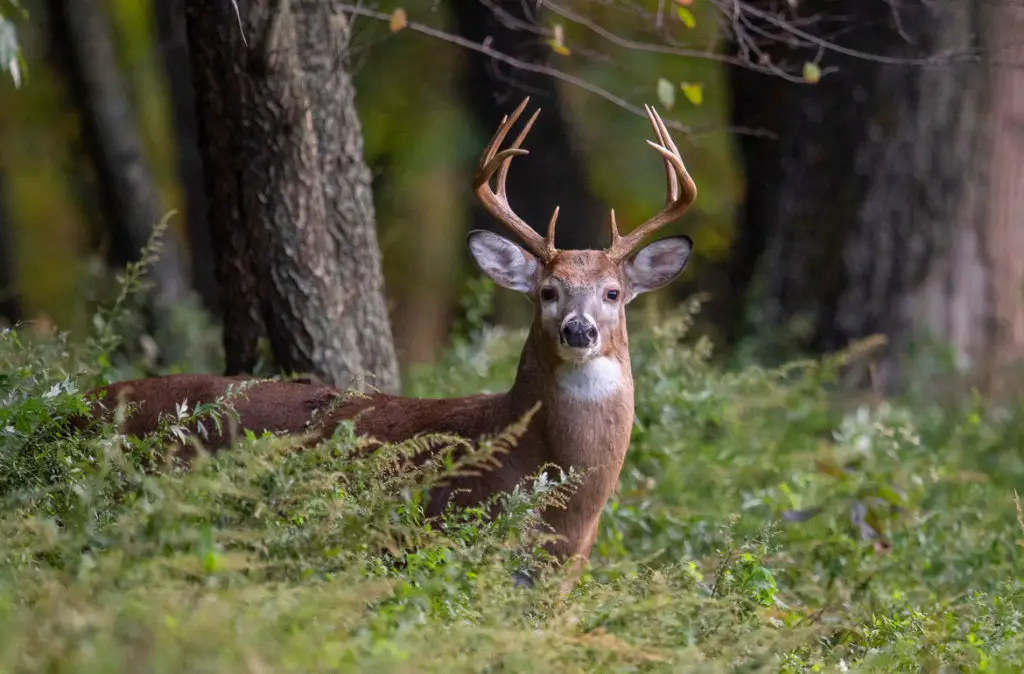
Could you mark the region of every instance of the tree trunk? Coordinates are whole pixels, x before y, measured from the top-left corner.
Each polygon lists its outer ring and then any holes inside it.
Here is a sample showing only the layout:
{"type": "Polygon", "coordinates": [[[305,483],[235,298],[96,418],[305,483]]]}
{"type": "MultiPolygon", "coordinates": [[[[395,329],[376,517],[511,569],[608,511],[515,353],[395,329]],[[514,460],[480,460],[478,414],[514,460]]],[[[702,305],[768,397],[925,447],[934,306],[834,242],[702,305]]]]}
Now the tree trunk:
{"type": "Polygon", "coordinates": [[[1020,258],[1024,245],[1024,120],[1024,73],[1017,64],[1024,62],[1024,5],[1003,2],[982,6],[982,23],[988,51],[995,62],[990,62],[989,69],[991,88],[987,161],[988,191],[985,200],[988,210],[982,226],[988,299],[989,331],[982,352],[985,356],[986,384],[991,391],[1002,392],[1012,383],[1024,381],[1019,365],[1024,354],[1024,266],[1020,258]]]}
{"type": "Polygon", "coordinates": [[[356,385],[355,376],[372,375],[371,385],[386,391],[398,390],[398,378],[389,319],[386,308],[368,170],[363,159],[361,130],[354,106],[354,90],[343,62],[350,32],[338,3],[309,0],[238,1],[242,26],[231,4],[186,0],[191,59],[197,83],[201,141],[210,206],[210,219],[225,310],[225,345],[232,371],[246,371],[256,364],[258,338],[267,335],[276,364],[284,370],[307,372],[334,386],[356,385]]]}
{"type": "MultiPolygon", "coordinates": [[[[969,358],[984,354],[993,342],[987,324],[1001,311],[993,302],[1001,294],[1013,291],[990,263],[987,246],[1010,243],[1005,233],[993,242],[987,218],[986,156],[991,143],[990,88],[985,66],[964,62],[933,67],[883,64],[829,53],[821,65],[840,68],[816,85],[796,85],[738,69],[732,73],[734,124],[772,130],[777,139],[746,137],[740,143],[748,181],[740,238],[733,260],[731,296],[748,296],[747,317],[762,334],[792,329],[796,346],[826,352],[873,333],[886,333],[891,345],[879,371],[882,387],[893,391],[903,380],[909,351],[916,345],[938,337],[969,358]]],[[[826,0],[799,4],[801,14],[820,17],[806,29],[824,37],[842,22],[844,46],[893,58],[971,49],[981,28],[979,3],[904,3],[899,8],[902,37],[894,22],[894,5],[878,0],[837,9],[826,0]]],[[[733,337],[744,332],[743,315],[732,315],[733,337]]],[[[1007,207],[1019,208],[1004,196],[1007,207]]]]}
{"type": "Polygon", "coordinates": [[[160,0],[154,3],[156,31],[168,86],[172,120],[177,142],[178,177],[185,201],[184,215],[188,242],[189,262],[192,286],[201,297],[207,310],[214,315],[219,315],[219,296],[214,269],[214,255],[207,221],[208,209],[204,187],[202,159],[198,147],[198,129],[196,117],[196,101],[189,58],[185,21],[184,0],[160,0]]]}
{"type": "MultiPolygon", "coordinates": [[[[125,91],[114,52],[114,44],[107,18],[98,0],[49,0],[47,7],[53,46],[61,70],[65,73],[72,97],[81,119],[84,141],[97,175],[97,186],[104,218],[111,234],[111,262],[119,266],[139,258],[155,227],[165,213],[143,149],[140,131],[125,91]]],[[[182,274],[180,249],[172,230],[164,235],[160,256],[147,272],[155,284],[147,319],[166,355],[174,338],[167,322],[168,309],[186,298],[187,286],[182,274]]]]}
{"type": "Polygon", "coordinates": [[[17,274],[15,263],[16,257],[11,229],[11,224],[6,208],[3,176],[0,174],[0,324],[11,326],[21,319],[18,293],[17,274]]]}

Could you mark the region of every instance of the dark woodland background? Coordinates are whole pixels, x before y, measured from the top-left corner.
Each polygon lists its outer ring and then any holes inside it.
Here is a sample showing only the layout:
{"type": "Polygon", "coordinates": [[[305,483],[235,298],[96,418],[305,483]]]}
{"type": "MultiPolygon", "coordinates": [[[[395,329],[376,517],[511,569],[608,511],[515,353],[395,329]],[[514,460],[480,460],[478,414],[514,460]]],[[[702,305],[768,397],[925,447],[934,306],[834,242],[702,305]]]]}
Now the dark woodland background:
{"type": "MultiPolygon", "coordinates": [[[[358,371],[373,372],[382,388],[397,388],[401,372],[437,358],[458,318],[467,281],[476,276],[463,246],[468,229],[500,227],[473,199],[470,186],[476,159],[499,120],[528,93],[543,112],[509,178],[512,204],[536,228],[560,204],[559,247],[604,246],[610,206],[627,229],[658,209],[665,195],[662,165],[644,142],[651,132],[639,110],[645,102],[659,106],[699,187],[696,206],[665,233],[687,232],[696,242],[696,255],[681,283],[645,301],[669,307],[698,292],[707,297],[700,330],[711,337],[721,358],[773,360],[838,349],[856,339],[883,333],[889,344],[863,383],[893,392],[922,372],[928,378],[964,375],[990,392],[1010,390],[1024,344],[1024,133],[1019,121],[1024,112],[1024,8],[1012,2],[887,0],[775,2],[431,0],[357,9],[340,2],[242,2],[174,0],[25,0],[26,17],[3,4],[23,50],[22,86],[5,77],[0,84],[0,312],[5,322],[85,332],[95,304],[115,292],[113,274],[139,255],[157,221],[175,208],[134,342],[145,370],[304,370],[337,384],[358,371]],[[322,186],[312,207],[302,199],[310,183],[322,186]]],[[[529,319],[526,303],[501,290],[491,320],[518,325],[529,319]]]]}

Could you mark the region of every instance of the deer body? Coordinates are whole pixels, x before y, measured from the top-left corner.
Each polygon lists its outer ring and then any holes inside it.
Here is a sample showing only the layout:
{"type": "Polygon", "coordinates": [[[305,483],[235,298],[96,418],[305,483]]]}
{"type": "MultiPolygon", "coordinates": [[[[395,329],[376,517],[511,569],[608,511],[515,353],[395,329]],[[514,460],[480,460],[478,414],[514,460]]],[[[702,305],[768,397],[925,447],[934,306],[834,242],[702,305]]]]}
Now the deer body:
{"type": "MultiPolygon", "coordinates": [[[[481,394],[451,399],[416,399],[381,394],[337,400],[340,390],[295,382],[260,382],[234,403],[241,427],[257,432],[307,433],[314,410],[331,411],[317,423],[312,439],[331,433],[340,421],[354,418],[357,434],[393,443],[424,433],[448,432],[473,441],[499,433],[537,407],[524,435],[496,467],[476,475],[457,477],[431,494],[426,514],[435,515],[451,502],[461,506],[473,505],[495,494],[509,491],[547,463],[584,472],[584,480],[564,509],[549,508],[543,517],[559,538],[549,549],[560,559],[576,558],[577,564],[589,557],[602,510],[614,490],[629,445],[634,413],[634,393],[624,307],[638,295],[664,286],[683,272],[693,245],[688,236],[666,237],[636,251],[645,236],[686,211],[697,192],[658,114],[648,107],[648,115],[660,143],[649,143],[664,157],[669,196],[664,210],[626,236],[619,236],[613,212],[611,218],[612,246],[606,250],[557,250],[553,245],[557,207],[544,239],[514,214],[505,195],[505,180],[512,158],[527,153],[519,147],[537,116],[536,112],[509,150],[497,149],[526,105],[525,99],[510,119],[506,118],[484,153],[475,182],[477,194],[492,213],[517,234],[523,246],[491,232],[476,231],[469,234],[469,250],[482,271],[501,286],[526,294],[534,303],[534,316],[512,387],[504,394],[481,394]],[[490,180],[497,174],[497,191],[491,191],[490,180]]],[[[211,402],[244,378],[201,375],[178,375],[118,383],[101,389],[108,401],[122,397],[141,406],[126,420],[124,432],[138,436],[155,430],[161,414],[173,413],[177,402],[211,402]]],[[[208,443],[213,450],[229,445],[229,437],[217,436],[208,443]]]]}

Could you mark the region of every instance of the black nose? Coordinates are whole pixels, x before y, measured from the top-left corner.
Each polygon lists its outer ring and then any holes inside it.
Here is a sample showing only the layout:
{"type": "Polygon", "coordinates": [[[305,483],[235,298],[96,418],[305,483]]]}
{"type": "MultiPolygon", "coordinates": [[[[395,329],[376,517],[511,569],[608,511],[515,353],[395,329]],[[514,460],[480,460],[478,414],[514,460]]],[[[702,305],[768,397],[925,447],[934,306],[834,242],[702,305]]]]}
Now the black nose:
{"type": "Polygon", "coordinates": [[[586,322],[578,320],[571,320],[562,327],[561,338],[564,343],[575,348],[585,348],[592,347],[597,342],[598,334],[597,328],[586,322]]]}

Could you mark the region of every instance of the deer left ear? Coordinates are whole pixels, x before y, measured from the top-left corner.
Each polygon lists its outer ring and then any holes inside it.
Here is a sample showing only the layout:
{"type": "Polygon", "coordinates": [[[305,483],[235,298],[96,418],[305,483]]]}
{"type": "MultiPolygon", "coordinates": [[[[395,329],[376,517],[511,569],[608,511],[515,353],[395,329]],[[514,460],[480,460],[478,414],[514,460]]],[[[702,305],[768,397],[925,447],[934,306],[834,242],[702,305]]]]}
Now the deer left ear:
{"type": "Polygon", "coordinates": [[[473,230],[468,237],[468,244],[471,254],[484,273],[500,286],[523,293],[533,292],[534,280],[538,264],[536,258],[511,241],[497,234],[484,230],[473,230]]]}
{"type": "Polygon", "coordinates": [[[677,278],[685,268],[693,248],[693,243],[689,236],[682,235],[657,240],[644,247],[625,262],[624,270],[631,287],[631,299],[642,293],[660,289],[677,278]]]}

